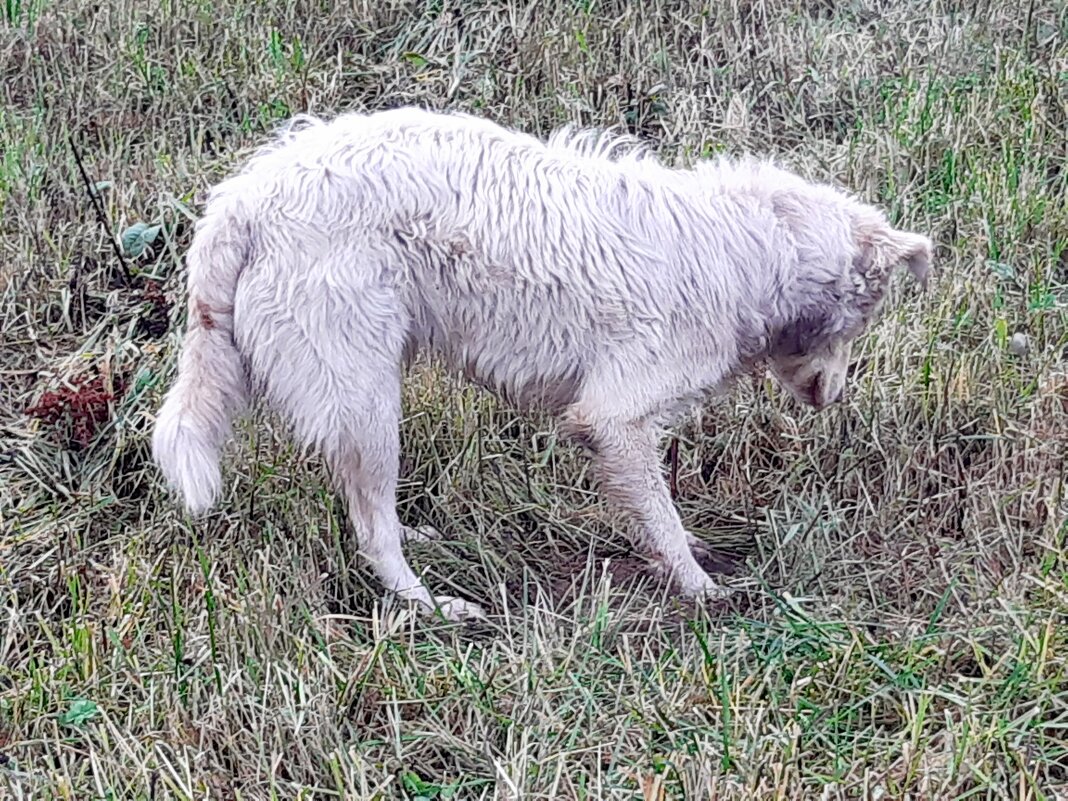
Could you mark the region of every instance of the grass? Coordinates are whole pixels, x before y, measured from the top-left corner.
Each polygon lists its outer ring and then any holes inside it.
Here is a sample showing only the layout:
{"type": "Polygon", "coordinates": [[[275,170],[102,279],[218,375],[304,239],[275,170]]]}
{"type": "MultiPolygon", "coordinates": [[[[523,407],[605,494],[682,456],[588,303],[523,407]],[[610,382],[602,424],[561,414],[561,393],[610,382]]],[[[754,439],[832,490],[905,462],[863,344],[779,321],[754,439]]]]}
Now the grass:
{"type": "Polygon", "coordinates": [[[1065,461],[1068,450],[1068,13],[1062,3],[744,2],[553,0],[542,2],[264,2],[4,0],[0,15],[0,797],[16,799],[386,798],[1055,799],[1068,797],[1068,671],[1065,461]],[[226,496],[211,517],[195,524],[178,513],[148,459],[147,433],[174,364],[182,319],[183,263],[199,195],[290,113],[378,108],[407,102],[469,110],[542,134],[561,123],[623,126],[649,139],[672,164],[722,151],[771,153],[810,177],[842,183],[939,242],[936,279],[927,295],[897,282],[883,321],[861,342],[850,405],[819,415],[798,408],[771,383],[754,379],[681,426],[677,498],[686,524],[732,559],[738,596],[727,609],[681,607],[629,552],[587,482],[583,458],[558,442],[547,420],[525,417],[425,365],[407,381],[401,514],[407,523],[438,525],[451,539],[410,549],[435,588],[485,602],[492,620],[473,631],[428,620],[382,602],[313,456],[295,449],[267,413],[252,416],[227,451],[226,496]],[[1022,331],[1028,351],[1009,348],[1022,331]]]}

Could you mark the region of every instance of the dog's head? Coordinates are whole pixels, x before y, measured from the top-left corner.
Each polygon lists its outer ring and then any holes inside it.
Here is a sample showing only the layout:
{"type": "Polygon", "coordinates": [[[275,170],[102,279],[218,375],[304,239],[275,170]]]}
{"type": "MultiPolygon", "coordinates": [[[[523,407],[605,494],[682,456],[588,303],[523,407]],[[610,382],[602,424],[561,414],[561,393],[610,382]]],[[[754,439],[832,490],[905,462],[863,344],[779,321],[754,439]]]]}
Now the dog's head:
{"type": "Polygon", "coordinates": [[[774,213],[785,226],[797,254],[797,273],[784,293],[779,319],[783,323],[771,333],[767,362],[772,373],[798,400],[819,410],[844,398],[853,341],[866,330],[878,313],[893,272],[904,264],[920,284],[926,288],[933,244],[927,237],[893,228],[880,211],[822,186],[813,190],[791,189],[776,194],[773,199],[774,213]]]}

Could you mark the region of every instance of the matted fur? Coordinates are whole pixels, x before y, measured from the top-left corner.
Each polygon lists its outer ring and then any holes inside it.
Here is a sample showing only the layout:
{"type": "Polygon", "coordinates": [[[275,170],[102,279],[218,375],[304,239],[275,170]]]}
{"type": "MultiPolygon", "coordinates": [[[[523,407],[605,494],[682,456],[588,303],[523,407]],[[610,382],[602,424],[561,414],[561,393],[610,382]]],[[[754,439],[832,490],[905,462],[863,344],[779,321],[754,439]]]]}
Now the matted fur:
{"type": "Polygon", "coordinates": [[[219,451],[254,388],[289,421],[297,438],[322,450],[345,497],[362,546],[386,588],[456,618],[479,613],[474,603],[430,596],[401,553],[405,533],[395,509],[402,369],[414,353],[427,348],[510,401],[555,412],[563,430],[592,452],[603,492],[633,524],[641,544],[672,574],[682,593],[719,595],[724,591],[697,565],[659,468],[660,428],[674,412],[763,360],[800,400],[821,408],[842,395],[851,340],[873,320],[893,266],[905,262],[923,280],[931,254],[928,238],[891,229],[880,212],[828,186],[811,184],[766,162],[717,160],[686,170],[669,169],[629,139],[585,132],[559,132],[545,142],[474,117],[408,108],[323,122],[302,116],[212,192],[188,256],[189,317],[176,380],[158,416],[153,443],[155,460],[193,513],[207,510],[220,491],[219,451]]]}

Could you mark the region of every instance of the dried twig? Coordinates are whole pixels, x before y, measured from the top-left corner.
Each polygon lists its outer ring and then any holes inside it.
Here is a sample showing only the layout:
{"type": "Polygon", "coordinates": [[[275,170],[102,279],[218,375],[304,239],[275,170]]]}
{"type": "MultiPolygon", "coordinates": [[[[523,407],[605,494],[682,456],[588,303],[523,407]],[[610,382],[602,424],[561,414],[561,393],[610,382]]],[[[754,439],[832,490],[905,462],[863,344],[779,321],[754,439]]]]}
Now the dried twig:
{"type": "Polygon", "coordinates": [[[131,285],[133,278],[131,271],[108,219],[99,192],[90,180],[79,151],[75,143],[72,135],[68,134],[68,141],[98,220],[106,233],[119,262],[122,272],[125,286],[131,285]]]}

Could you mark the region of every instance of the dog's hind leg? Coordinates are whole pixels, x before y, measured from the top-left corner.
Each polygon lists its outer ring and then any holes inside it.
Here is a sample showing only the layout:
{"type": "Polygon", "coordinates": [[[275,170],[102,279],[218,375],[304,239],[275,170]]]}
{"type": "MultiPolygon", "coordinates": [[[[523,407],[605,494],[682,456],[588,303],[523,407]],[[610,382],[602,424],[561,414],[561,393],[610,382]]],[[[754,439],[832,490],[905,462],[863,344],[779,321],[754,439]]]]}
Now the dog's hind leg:
{"type": "Polygon", "coordinates": [[[731,591],[716,583],[698,564],[690,549],[690,536],[683,526],[671,498],[669,488],[660,468],[657,429],[645,423],[602,419],[574,407],[565,414],[562,422],[565,432],[592,453],[600,490],[610,502],[621,510],[637,529],[640,542],[653,556],[685,595],[723,598],[731,591]]]}
{"type": "Polygon", "coordinates": [[[289,295],[300,300],[280,307],[271,304],[277,290],[269,282],[260,287],[253,276],[245,290],[259,301],[247,303],[257,314],[246,322],[245,352],[251,354],[252,369],[273,406],[283,413],[301,440],[319,449],[330,467],[334,481],[344,494],[361,549],[385,589],[430,611],[439,610],[451,621],[482,616],[476,604],[448,597],[434,598],[411,568],[402,551],[405,532],[395,508],[399,466],[399,436],[402,354],[405,338],[404,313],[388,286],[367,285],[352,295],[324,292],[320,286],[296,283],[289,295]]]}

